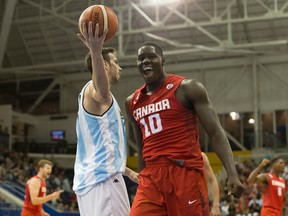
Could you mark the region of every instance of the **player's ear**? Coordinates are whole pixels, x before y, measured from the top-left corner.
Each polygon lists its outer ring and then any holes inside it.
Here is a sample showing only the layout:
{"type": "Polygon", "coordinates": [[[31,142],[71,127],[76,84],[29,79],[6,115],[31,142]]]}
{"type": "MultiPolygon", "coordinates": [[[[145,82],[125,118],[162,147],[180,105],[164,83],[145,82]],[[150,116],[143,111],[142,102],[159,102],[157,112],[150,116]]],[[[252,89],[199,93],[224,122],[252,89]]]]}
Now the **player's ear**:
{"type": "Polygon", "coordinates": [[[166,61],[165,60],[164,56],[162,59],[162,66],[164,66],[166,61]]]}
{"type": "Polygon", "coordinates": [[[108,62],[104,60],[104,65],[106,68],[109,67],[109,63],[108,62]]]}

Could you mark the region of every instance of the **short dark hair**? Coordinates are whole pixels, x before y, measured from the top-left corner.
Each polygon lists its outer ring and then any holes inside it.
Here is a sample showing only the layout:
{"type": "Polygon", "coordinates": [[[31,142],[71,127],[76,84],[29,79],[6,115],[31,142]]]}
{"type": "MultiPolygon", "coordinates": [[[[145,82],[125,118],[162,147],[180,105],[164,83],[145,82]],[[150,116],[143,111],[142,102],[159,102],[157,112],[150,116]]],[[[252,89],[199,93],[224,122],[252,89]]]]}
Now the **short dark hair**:
{"type": "MultiPolygon", "coordinates": [[[[116,55],[116,49],[112,47],[108,47],[106,48],[102,48],[102,53],[103,59],[109,63],[110,59],[110,58],[109,54],[111,53],[115,53],[116,55]]],[[[92,53],[88,52],[85,57],[85,64],[88,71],[92,74],[92,63],[91,54],[92,53]]]]}
{"type": "Polygon", "coordinates": [[[42,168],[47,164],[51,166],[53,166],[51,161],[44,159],[42,159],[38,162],[37,167],[39,172],[40,167],[41,168],[42,168]]]}
{"type": "Polygon", "coordinates": [[[162,57],[163,59],[163,51],[161,47],[157,44],[155,42],[147,41],[143,43],[140,45],[140,47],[145,46],[153,46],[155,49],[156,53],[162,57]]]}
{"type": "Polygon", "coordinates": [[[276,157],[275,157],[270,160],[270,166],[273,166],[274,163],[283,158],[280,156],[276,157]]]}

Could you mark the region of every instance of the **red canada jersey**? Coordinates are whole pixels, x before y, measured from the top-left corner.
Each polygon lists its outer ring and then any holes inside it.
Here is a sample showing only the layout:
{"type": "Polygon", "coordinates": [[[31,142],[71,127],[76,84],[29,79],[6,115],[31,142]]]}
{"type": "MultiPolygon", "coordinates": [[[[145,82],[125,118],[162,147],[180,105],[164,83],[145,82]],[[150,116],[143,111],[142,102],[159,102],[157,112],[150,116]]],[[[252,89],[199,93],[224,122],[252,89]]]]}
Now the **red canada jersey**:
{"type": "Polygon", "coordinates": [[[287,190],[286,185],[286,183],[284,179],[275,175],[274,173],[270,172],[268,174],[269,182],[268,180],[268,185],[267,187],[263,189],[263,202],[262,206],[269,207],[282,211],[284,198],[286,190],[287,190]]]}
{"type": "Polygon", "coordinates": [[[36,176],[31,177],[27,182],[26,184],[25,193],[24,205],[23,212],[27,211],[35,213],[34,216],[38,215],[42,215],[42,204],[40,205],[33,205],[31,201],[29,187],[29,180],[30,182],[32,178],[38,178],[41,183],[41,185],[39,189],[38,196],[38,197],[42,197],[46,196],[46,184],[40,177],[36,175],[36,176]]]}
{"type": "Polygon", "coordinates": [[[153,160],[159,157],[164,157],[175,160],[183,160],[185,165],[185,166],[197,169],[203,170],[203,160],[199,143],[198,118],[194,112],[184,107],[176,97],[175,93],[180,84],[185,77],[169,74],[164,82],[151,95],[145,94],[145,85],[135,91],[130,104],[130,111],[141,129],[143,142],[143,150],[142,148],[143,159],[145,162],[153,160]]]}

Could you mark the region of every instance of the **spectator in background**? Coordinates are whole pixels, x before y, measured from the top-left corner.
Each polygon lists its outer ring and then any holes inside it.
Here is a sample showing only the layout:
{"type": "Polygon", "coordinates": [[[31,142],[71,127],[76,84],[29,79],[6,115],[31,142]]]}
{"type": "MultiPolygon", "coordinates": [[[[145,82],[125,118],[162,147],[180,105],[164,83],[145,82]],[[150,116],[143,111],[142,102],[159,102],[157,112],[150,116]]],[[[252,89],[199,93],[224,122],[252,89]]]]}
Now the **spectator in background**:
{"type": "Polygon", "coordinates": [[[227,215],[231,216],[235,216],[237,212],[237,204],[236,200],[233,196],[229,196],[229,201],[230,199],[228,206],[229,204],[228,212],[230,213],[227,215]]]}
{"type": "Polygon", "coordinates": [[[66,175],[65,177],[65,172],[63,172],[62,174],[61,172],[62,182],[62,189],[70,194],[74,193],[72,189],[70,180],[66,175]]]}
{"type": "Polygon", "coordinates": [[[8,127],[6,127],[4,128],[3,139],[3,143],[5,148],[9,148],[9,143],[10,133],[9,135],[8,127]]]}
{"type": "Polygon", "coordinates": [[[8,131],[8,127],[3,128],[2,124],[1,126],[0,124],[0,147],[1,149],[6,148],[8,149],[9,145],[9,139],[10,135],[8,131]]]}
{"type": "Polygon", "coordinates": [[[6,169],[5,164],[6,163],[2,162],[0,164],[0,180],[3,180],[5,178],[6,174],[6,169]]]}
{"type": "Polygon", "coordinates": [[[229,204],[227,200],[223,200],[222,204],[221,205],[221,216],[228,216],[229,214],[229,204]]]}
{"type": "Polygon", "coordinates": [[[256,215],[260,215],[260,213],[262,205],[262,201],[259,196],[259,194],[252,193],[248,205],[249,212],[252,216],[256,215]]]}
{"type": "Polygon", "coordinates": [[[4,132],[3,127],[4,126],[0,125],[0,147],[3,148],[4,146],[4,132]]]}

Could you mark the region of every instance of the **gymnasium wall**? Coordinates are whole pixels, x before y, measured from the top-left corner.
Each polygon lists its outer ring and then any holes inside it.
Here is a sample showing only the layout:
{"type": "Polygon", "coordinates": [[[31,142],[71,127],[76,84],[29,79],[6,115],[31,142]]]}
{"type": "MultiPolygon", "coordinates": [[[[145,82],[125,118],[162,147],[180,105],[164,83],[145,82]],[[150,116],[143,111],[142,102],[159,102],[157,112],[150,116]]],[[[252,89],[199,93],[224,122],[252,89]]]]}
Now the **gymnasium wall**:
{"type": "MultiPolygon", "coordinates": [[[[227,113],[232,111],[245,112],[253,111],[256,107],[260,111],[268,111],[288,108],[288,100],[286,95],[288,91],[288,79],[287,72],[288,64],[285,62],[267,64],[260,62],[266,60],[256,59],[254,60],[250,58],[244,59],[235,59],[235,62],[227,61],[224,59],[207,62],[203,62],[203,65],[196,65],[200,63],[185,63],[177,65],[167,65],[165,68],[167,73],[174,73],[185,76],[189,78],[193,78],[203,83],[207,89],[210,99],[218,113],[227,113]]],[[[122,77],[118,85],[113,87],[112,90],[122,108],[124,107],[124,101],[127,96],[132,93],[135,88],[143,84],[143,82],[137,70],[132,68],[122,72],[122,77]],[[130,75],[125,77],[125,73],[130,75]]]]}
{"type": "MultiPolygon", "coordinates": [[[[189,62],[180,64],[169,65],[169,59],[165,68],[167,73],[174,73],[196,79],[204,84],[215,109],[219,113],[227,113],[232,111],[245,112],[252,112],[255,108],[261,112],[268,111],[279,110],[288,108],[288,100],[287,96],[288,88],[288,78],[286,69],[288,65],[285,61],[278,62],[274,62],[281,57],[275,56],[269,60],[258,58],[254,59],[250,57],[231,60],[227,61],[223,59],[206,62],[189,62]],[[266,65],[263,61],[267,61],[266,65]]],[[[29,137],[35,137],[35,139],[41,139],[45,140],[49,139],[49,131],[52,129],[65,129],[67,134],[67,142],[72,143],[76,142],[75,129],[75,123],[77,108],[77,98],[82,87],[90,78],[88,72],[86,76],[78,77],[74,79],[68,76],[63,77],[63,83],[61,86],[61,109],[67,117],[67,119],[59,120],[51,120],[49,115],[36,117],[40,120],[38,125],[29,127],[29,137]]],[[[126,97],[132,93],[137,88],[143,84],[142,79],[136,68],[129,68],[122,71],[122,77],[118,84],[112,87],[112,92],[117,99],[124,116],[126,116],[124,106],[126,97]]]]}

